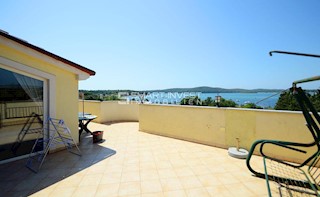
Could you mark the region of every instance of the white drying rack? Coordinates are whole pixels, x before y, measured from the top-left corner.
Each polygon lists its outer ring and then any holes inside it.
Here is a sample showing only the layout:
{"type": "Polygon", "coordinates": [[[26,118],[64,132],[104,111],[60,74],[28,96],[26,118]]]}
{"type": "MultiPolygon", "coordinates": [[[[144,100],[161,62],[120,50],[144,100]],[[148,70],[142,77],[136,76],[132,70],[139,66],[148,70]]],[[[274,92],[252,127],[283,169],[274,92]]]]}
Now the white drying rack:
{"type": "Polygon", "coordinates": [[[67,150],[71,153],[81,156],[81,153],[79,148],[75,142],[71,134],[70,130],[62,119],[57,119],[49,118],[43,126],[43,130],[39,134],[33,146],[32,150],[29,155],[26,165],[27,168],[36,173],[39,171],[42,166],[49,151],[53,149],[60,144],[64,145],[67,150]],[[42,151],[38,151],[40,146],[44,147],[42,151]]]}

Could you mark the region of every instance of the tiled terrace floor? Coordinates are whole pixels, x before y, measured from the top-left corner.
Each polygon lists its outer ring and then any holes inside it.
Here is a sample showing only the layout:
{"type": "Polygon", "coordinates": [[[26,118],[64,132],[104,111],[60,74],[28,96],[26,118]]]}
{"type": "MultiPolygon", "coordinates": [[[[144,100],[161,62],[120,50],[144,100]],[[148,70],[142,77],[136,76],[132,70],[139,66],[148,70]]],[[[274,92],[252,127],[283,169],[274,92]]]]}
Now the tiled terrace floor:
{"type": "Polygon", "coordinates": [[[82,136],[80,148],[84,156],[80,157],[63,151],[49,155],[39,173],[35,174],[24,167],[24,160],[0,166],[0,196],[86,196],[105,196],[109,197],[116,196],[193,196],[197,197],[206,196],[267,196],[265,180],[253,177],[246,167],[245,160],[236,159],[228,156],[227,150],[145,133],[138,131],[138,123],[119,123],[108,125],[90,123],[90,129],[95,130],[104,130],[104,142],[99,144],[92,144],[91,136],[82,136]],[[117,153],[108,157],[113,151],[117,153]]]}

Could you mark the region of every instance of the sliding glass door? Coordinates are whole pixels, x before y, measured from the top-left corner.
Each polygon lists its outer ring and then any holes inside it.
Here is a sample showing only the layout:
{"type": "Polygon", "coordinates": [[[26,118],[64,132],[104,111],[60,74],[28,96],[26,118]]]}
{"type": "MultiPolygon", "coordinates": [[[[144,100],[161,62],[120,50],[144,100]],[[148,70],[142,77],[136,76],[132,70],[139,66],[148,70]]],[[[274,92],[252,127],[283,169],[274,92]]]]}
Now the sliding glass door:
{"type": "MultiPolygon", "coordinates": [[[[44,113],[44,94],[46,89],[45,86],[45,80],[38,77],[29,75],[11,70],[0,68],[0,162],[6,160],[27,155],[30,153],[37,137],[43,138],[42,130],[44,113]]],[[[42,144],[38,144],[36,147],[39,152],[43,149],[42,144]]]]}

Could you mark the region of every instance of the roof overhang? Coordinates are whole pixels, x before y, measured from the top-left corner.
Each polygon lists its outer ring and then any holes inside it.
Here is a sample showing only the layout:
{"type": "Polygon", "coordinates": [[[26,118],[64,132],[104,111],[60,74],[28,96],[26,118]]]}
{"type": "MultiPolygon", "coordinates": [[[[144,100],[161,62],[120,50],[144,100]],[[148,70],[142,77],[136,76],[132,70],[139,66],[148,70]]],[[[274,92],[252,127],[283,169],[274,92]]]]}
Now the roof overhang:
{"type": "Polygon", "coordinates": [[[67,70],[78,75],[78,80],[83,80],[87,79],[91,76],[95,76],[95,71],[89,69],[78,64],[61,57],[52,53],[41,48],[31,44],[23,40],[16,37],[10,35],[6,32],[0,30],[0,44],[3,44],[17,50],[45,61],[61,68],[65,70],[67,70]]]}

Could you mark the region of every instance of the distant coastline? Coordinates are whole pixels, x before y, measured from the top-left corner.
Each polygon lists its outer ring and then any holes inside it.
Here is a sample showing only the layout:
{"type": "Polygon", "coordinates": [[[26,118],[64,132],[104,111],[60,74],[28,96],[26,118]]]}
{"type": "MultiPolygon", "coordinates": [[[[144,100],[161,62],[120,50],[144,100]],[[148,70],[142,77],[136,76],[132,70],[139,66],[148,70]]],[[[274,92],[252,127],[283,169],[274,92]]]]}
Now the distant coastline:
{"type": "Polygon", "coordinates": [[[228,89],[216,87],[200,86],[202,87],[188,88],[174,88],[158,90],[150,90],[145,92],[192,92],[211,93],[261,93],[280,92],[284,90],[282,89],[251,89],[253,90],[247,89],[239,89],[241,88],[228,89]]]}
{"type": "MultiPolygon", "coordinates": [[[[98,100],[102,101],[117,100],[124,100],[124,99],[129,101],[134,100],[146,99],[149,103],[166,104],[179,104],[183,98],[190,97],[197,97],[204,101],[205,100],[210,97],[213,99],[218,95],[227,100],[231,100],[235,102],[239,107],[248,103],[253,103],[258,105],[264,108],[274,108],[281,94],[285,90],[279,89],[252,89],[252,90],[236,88],[234,89],[229,89],[214,87],[200,86],[202,87],[188,88],[175,88],[156,90],[99,90],[79,90],[79,92],[84,93],[85,99],[90,100],[98,100]]],[[[316,92],[316,90],[305,90],[309,93],[316,92]]]]}
{"type": "Polygon", "coordinates": [[[203,86],[199,86],[201,87],[187,88],[171,88],[167,89],[149,90],[119,90],[80,90],[80,92],[86,92],[86,91],[98,94],[112,94],[120,92],[175,92],[179,93],[186,92],[192,92],[211,93],[274,93],[281,92],[284,90],[282,89],[246,89],[236,88],[230,89],[215,87],[203,86]]]}

